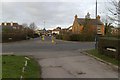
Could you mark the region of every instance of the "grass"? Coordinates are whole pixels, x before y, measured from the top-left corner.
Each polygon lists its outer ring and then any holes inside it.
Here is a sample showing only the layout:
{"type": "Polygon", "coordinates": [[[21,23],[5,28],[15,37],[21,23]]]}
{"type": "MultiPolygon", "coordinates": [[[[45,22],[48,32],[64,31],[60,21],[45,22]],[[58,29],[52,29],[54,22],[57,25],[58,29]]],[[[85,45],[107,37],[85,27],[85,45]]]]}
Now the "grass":
{"type": "Polygon", "coordinates": [[[105,61],[113,64],[118,66],[118,60],[114,58],[112,58],[108,56],[98,53],[98,51],[94,49],[90,50],[89,50],[86,52],[101,59],[105,61]]]}
{"type": "Polygon", "coordinates": [[[25,63],[26,58],[25,60],[24,56],[19,56],[9,55],[5,55],[3,56],[2,57],[2,78],[20,78],[21,74],[22,76],[23,74],[23,78],[40,78],[40,67],[36,61],[32,58],[29,59],[31,60],[28,60],[28,64],[26,68],[25,69],[25,73],[24,74],[22,73],[22,69],[25,63]]]}

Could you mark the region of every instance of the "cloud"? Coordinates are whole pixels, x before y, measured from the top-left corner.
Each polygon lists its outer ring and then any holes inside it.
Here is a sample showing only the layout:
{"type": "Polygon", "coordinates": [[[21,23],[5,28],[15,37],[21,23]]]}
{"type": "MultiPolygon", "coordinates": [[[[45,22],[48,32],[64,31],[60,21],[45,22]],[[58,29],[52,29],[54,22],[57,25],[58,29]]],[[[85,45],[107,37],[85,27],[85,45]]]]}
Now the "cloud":
{"type": "MultiPolygon", "coordinates": [[[[95,0],[0,0],[3,2],[94,2],[95,0]]],[[[99,2],[104,2],[109,0],[97,0],[99,2]]],[[[117,1],[119,0],[115,0],[117,1]]]]}
{"type": "MultiPolygon", "coordinates": [[[[84,17],[87,13],[88,12],[92,13],[91,14],[91,17],[94,18],[95,16],[95,0],[82,0],[84,1],[79,3],[77,2],[3,2],[2,5],[2,21],[13,21],[17,22],[21,24],[23,23],[27,23],[30,24],[31,22],[35,22],[38,27],[39,25],[39,28],[51,28],[55,27],[59,25],[61,27],[70,27],[68,26],[72,25],[74,19],[74,15],[76,14],[80,17],[84,17]],[[45,22],[45,27],[44,24],[44,20],[45,22]]],[[[102,7],[98,7],[101,9],[102,9],[103,5],[102,7]]]]}

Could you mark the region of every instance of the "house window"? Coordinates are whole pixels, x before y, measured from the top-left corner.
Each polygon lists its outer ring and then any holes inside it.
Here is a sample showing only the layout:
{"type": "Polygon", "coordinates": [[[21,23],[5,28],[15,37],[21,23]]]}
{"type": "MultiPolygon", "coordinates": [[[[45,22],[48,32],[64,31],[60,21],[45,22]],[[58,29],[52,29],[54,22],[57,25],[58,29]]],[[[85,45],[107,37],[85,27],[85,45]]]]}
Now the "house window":
{"type": "Polygon", "coordinates": [[[99,25],[97,25],[97,34],[102,34],[101,31],[101,26],[99,25]]]}
{"type": "Polygon", "coordinates": [[[16,29],[16,27],[13,27],[13,29],[16,29]]]}

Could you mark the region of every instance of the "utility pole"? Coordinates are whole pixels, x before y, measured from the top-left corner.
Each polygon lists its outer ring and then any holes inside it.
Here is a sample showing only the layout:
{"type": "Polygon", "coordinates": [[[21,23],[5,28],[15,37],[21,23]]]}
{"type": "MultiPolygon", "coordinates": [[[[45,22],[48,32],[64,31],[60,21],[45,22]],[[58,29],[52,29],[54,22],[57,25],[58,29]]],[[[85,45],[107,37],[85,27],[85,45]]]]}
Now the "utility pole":
{"type": "Polygon", "coordinates": [[[96,19],[97,17],[97,0],[96,1],[96,19]]]}
{"type": "Polygon", "coordinates": [[[44,36],[45,34],[45,20],[44,22],[44,36]]]}
{"type": "Polygon", "coordinates": [[[45,27],[45,20],[44,22],[44,29],[45,27]]]}
{"type": "Polygon", "coordinates": [[[118,14],[117,12],[118,16],[118,27],[120,27],[120,19],[119,21],[120,17],[120,0],[118,3],[118,14]]]}
{"type": "MultiPolygon", "coordinates": [[[[95,49],[99,48],[98,47],[98,38],[97,31],[98,31],[97,27],[98,27],[96,23],[96,31],[95,42],[96,42],[95,45],[95,49]]],[[[95,7],[96,11],[96,17],[95,15],[96,18],[96,22],[97,20],[97,0],[96,1],[96,9],[95,7]]]]}

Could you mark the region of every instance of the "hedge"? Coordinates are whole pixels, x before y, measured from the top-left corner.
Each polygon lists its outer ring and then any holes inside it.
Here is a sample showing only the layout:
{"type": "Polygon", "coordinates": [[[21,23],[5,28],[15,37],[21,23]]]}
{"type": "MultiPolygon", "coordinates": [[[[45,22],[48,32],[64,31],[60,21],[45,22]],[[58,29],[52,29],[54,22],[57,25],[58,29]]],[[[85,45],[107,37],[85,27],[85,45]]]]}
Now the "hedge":
{"type": "Polygon", "coordinates": [[[120,39],[113,37],[100,37],[98,43],[98,49],[99,53],[112,57],[117,58],[119,57],[120,59],[120,48],[119,50],[120,46],[119,43],[120,45],[120,39]],[[109,49],[107,48],[116,49],[116,51],[108,50],[106,49],[109,49]]]}
{"type": "Polygon", "coordinates": [[[26,35],[23,33],[2,33],[2,42],[11,42],[15,41],[24,40],[26,39],[26,35]]]}
{"type": "Polygon", "coordinates": [[[57,34],[56,39],[59,39],[71,41],[95,41],[95,36],[94,35],[82,34],[66,34],[62,35],[58,35],[57,34]]]}

